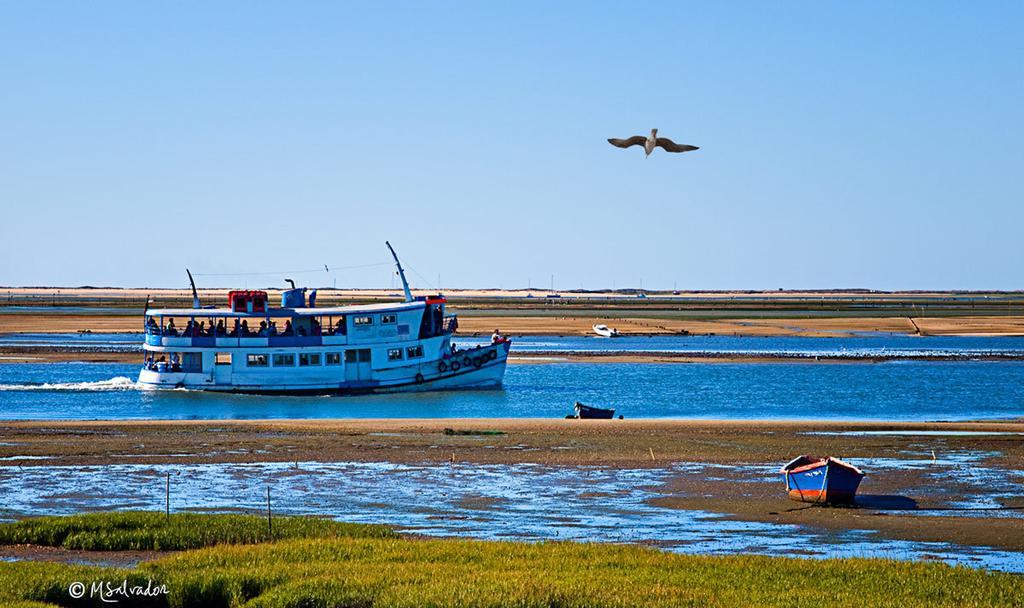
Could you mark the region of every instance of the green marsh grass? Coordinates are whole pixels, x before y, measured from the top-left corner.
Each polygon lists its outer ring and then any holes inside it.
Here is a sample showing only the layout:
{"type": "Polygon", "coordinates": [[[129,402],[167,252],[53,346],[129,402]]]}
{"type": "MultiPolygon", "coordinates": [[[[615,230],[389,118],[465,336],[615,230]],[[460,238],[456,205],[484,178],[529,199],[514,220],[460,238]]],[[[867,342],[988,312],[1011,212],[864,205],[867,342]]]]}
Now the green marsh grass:
{"type": "Polygon", "coordinates": [[[33,518],[0,525],[0,545],[27,544],[100,551],[121,550],[185,550],[220,544],[244,544],[298,538],[345,536],[364,537],[391,537],[397,534],[384,526],[345,523],[310,517],[272,517],[272,537],[265,517],[250,515],[217,515],[190,513],[178,513],[168,516],[157,512],[130,511],[33,518]]]}
{"type": "MultiPolygon", "coordinates": [[[[167,585],[170,595],[158,601],[120,602],[120,606],[291,608],[344,607],[552,607],[569,608],[651,606],[818,608],[822,605],[869,607],[967,607],[1024,605],[1024,577],[943,565],[872,559],[819,560],[752,556],[686,556],[638,546],[560,542],[526,543],[442,539],[430,540],[368,534],[343,535],[322,527],[325,534],[258,544],[222,544],[177,553],[128,570],[35,563],[0,563],[0,606],[16,601],[42,601],[67,606],[100,606],[100,602],[72,603],[65,592],[71,581],[115,580],[150,581],[167,585]]],[[[197,545],[209,537],[202,534],[183,544],[197,545]]],[[[194,516],[212,522],[222,516],[194,516]]]]}

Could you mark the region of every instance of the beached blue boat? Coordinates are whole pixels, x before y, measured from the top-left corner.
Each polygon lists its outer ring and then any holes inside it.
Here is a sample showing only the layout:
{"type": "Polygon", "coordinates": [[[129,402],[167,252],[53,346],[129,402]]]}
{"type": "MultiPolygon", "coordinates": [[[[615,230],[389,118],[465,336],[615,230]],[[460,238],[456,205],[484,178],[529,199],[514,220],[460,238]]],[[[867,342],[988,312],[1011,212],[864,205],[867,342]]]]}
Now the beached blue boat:
{"type": "Polygon", "coordinates": [[[784,479],[789,497],[794,500],[813,503],[846,504],[852,503],[859,485],[865,474],[855,466],[833,457],[821,458],[803,455],[792,460],[779,470],[784,479]]]}
{"type": "Polygon", "coordinates": [[[608,408],[602,408],[586,405],[580,402],[576,402],[574,408],[576,418],[581,419],[612,419],[616,410],[608,408]]]}

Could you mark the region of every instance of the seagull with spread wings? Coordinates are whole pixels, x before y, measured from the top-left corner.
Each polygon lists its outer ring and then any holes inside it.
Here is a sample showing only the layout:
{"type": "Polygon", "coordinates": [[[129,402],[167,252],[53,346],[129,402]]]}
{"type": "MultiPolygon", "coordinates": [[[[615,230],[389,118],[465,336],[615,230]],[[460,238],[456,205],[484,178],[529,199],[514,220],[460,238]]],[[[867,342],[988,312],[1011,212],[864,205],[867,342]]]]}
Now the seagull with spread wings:
{"type": "Polygon", "coordinates": [[[650,155],[653,151],[655,147],[660,147],[666,151],[676,153],[692,151],[700,148],[690,145],[678,144],[667,138],[657,136],[658,129],[653,128],[649,136],[636,135],[627,139],[621,139],[611,138],[607,140],[611,145],[621,148],[628,148],[635,145],[639,145],[643,146],[645,153],[645,157],[650,155]]]}

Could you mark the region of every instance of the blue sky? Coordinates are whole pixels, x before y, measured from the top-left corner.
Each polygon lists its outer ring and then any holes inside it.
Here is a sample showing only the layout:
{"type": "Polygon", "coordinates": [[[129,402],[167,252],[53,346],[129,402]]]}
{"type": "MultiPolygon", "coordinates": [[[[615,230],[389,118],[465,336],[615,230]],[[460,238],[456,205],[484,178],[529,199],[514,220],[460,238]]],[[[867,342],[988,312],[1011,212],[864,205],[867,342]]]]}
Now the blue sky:
{"type": "MultiPolygon", "coordinates": [[[[387,262],[385,238],[395,244],[419,286],[494,287],[548,286],[553,274],[557,288],[627,287],[699,289],[828,287],[1014,289],[1024,286],[1022,231],[1024,224],[1024,5],[1018,2],[594,3],[5,3],[0,10],[0,285],[182,286],[185,266],[206,273],[278,271],[387,262]],[[682,156],[611,148],[604,138],[644,133],[650,129],[702,149],[682,156]]],[[[357,287],[384,286],[392,280],[386,266],[301,275],[308,283],[357,287]]],[[[280,285],[277,274],[260,277],[204,277],[205,285],[280,285]]]]}

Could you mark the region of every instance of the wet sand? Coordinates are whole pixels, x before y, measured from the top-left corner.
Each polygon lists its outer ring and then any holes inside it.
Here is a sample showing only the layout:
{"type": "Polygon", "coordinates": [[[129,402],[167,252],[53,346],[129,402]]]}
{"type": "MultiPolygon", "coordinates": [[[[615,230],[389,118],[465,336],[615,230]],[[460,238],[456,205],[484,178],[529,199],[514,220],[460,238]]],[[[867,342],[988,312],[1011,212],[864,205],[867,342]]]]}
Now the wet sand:
{"type": "MultiPolygon", "coordinates": [[[[34,421],[0,423],[0,457],[5,465],[25,467],[72,465],[314,461],[419,463],[463,467],[479,464],[535,463],[555,467],[662,468],[670,471],[670,480],[651,503],[666,507],[722,513],[739,520],[785,523],[835,530],[876,530],[887,538],[989,546],[1024,552],[1024,421],[949,423],[888,423],[777,421],[457,419],[449,420],[97,421],[74,422],[34,421]],[[799,453],[828,454],[863,462],[893,459],[908,466],[870,469],[860,491],[861,509],[812,507],[788,500],[774,470],[799,453]],[[994,471],[1016,490],[1004,491],[993,508],[969,507],[985,496],[976,482],[956,471],[994,471]],[[984,432],[990,435],[847,435],[875,431],[984,432]],[[702,472],[682,473],[672,468],[678,463],[700,463],[702,472]],[[950,462],[966,458],[966,463],[951,468],[950,462]]],[[[500,505],[480,504],[480,509],[500,509],[500,505]]]]}
{"type": "Polygon", "coordinates": [[[1024,420],[963,422],[876,422],[756,420],[687,420],[665,419],[585,420],[510,418],[475,419],[308,419],[177,421],[147,420],[81,421],[0,421],[0,457],[23,455],[51,457],[40,464],[101,464],[121,462],[248,462],[255,457],[261,461],[346,461],[449,462],[452,450],[464,462],[511,464],[525,462],[556,465],[618,466],[633,467],[658,466],[675,461],[724,463],[783,462],[798,452],[829,454],[851,458],[894,455],[906,449],[947,451],[952,450],[995,453],[985,461],[1024,469],[1024,420]],[[998,435],[937,436],[817,434],[868,431],[994,432],[998,435]],[[170,460],[160,454],[181,454],[170,460]]]}
{"type": "Polygon", "coordinates": [[[34,545],[0,545],[0,562],[7,561],[24,561],[62,563],[66,564],[129,568],[137,566],[139,563],[173,555],[178,552],[172,551],[99,551],[77,550],[54,547],[34,545]]]}
{"type": "MultiPolygon", "coordinates": [[[[687,333],[703,335],[835,337],[858,332],[885,332],[915,335],[950,335],[979,336],[1024,335],[1024,316],[907,317],[763,318],[707,319],[631,317],[627,311],[618,314],[603,311],[594,315],[562,316],[552,313],[523,316],[503,314],[494,315],[478,311],[459,311],[459,335],[489,335],[496,328],[509,335],[593,335],[592,325],[603,324],[617,328],[623,335],[683,335],[687,333]]],[[[141,332],[141,315],[98,314],[0,314],[0,333],[74,333],[86,330],[96,333],[141,332]]]]}

